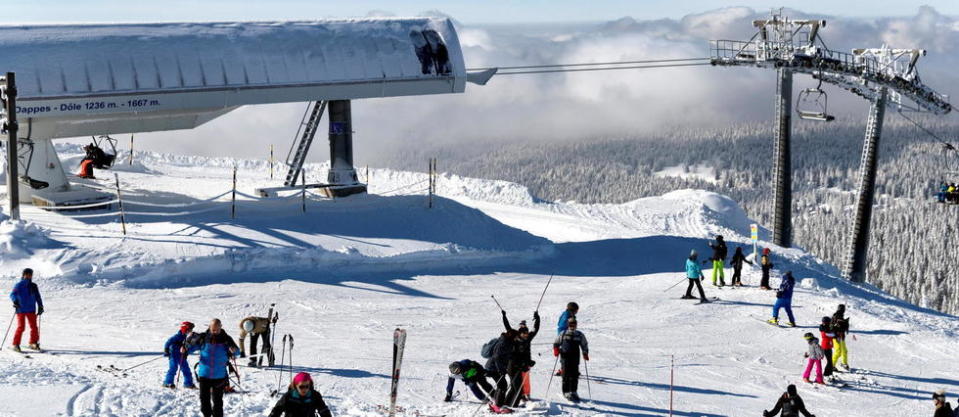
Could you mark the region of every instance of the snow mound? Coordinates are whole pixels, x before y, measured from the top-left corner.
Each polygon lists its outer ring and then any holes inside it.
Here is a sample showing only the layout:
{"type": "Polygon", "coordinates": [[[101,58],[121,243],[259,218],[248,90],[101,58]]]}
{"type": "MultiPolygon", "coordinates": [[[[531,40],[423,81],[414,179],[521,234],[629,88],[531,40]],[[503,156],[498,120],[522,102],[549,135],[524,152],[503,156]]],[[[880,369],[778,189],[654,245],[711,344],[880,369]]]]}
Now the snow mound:
{"type": "Polygon", "coordinates": [[[38,249],[50,249],[58,246],[57,242],[49,238],[45,230],[37,225],[28,222],[8,220],[6,216],[0,214],[3,220],[0,224],[0,258],[5,261],[28,258],[32,256],[38,249]]]}
{"type": "Polygon", "coordinates": [[[659,197],[664,200],[683,201],[685,206],[700,210],[700,215],[706,226],[712,228],[711,232],[722,234],[733,234],[748,237],[750,232],[750,226],[753,222],[737,202],[726,196],[709,191],[686,189],[671,192],[659,197]]]}

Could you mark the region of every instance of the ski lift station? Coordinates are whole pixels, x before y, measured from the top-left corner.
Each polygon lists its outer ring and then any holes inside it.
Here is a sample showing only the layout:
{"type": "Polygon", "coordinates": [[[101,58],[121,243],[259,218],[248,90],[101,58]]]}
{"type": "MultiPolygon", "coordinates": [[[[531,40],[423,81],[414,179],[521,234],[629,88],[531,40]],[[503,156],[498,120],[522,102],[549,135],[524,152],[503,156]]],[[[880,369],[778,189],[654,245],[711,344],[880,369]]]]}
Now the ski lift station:
{"type": "MultiPolygon", "coordinates": [[[[331,168],[327,183],[309,185],[334,196],[365,192],[366,186],[358,182],[353,166],[351,100],[370,98],[462,93],[468,78],[455,28],[449,20],[430,17],[294,22],[61,25],[0,27],[0,69],[16,74],[16,114],[18,125],[19,201],[41,205],[80,205],[110,198],[88,187],[71,184],[52,145],[52,139],[194,128],[245,105],[293,102],[316,102],[304,118],[284,186],[260,191],[265,196],[295,184],[323,113],[328,113],[331,168]]],[[[209,138],[229,147],[230,137],[209,138]]]]}

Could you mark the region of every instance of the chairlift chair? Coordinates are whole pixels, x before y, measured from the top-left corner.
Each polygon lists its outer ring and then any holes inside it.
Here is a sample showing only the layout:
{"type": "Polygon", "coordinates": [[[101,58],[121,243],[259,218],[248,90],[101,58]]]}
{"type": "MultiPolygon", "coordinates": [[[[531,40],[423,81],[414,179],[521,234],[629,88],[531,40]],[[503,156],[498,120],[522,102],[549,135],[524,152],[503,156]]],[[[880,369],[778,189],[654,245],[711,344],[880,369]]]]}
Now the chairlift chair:
{"type": "Polygon", "coordinates": [[[98,137],[91,136],[94,153],[94,166],[98,169],[108,169],[112,167],[117,155],[117,150],[116,148],[117,140],[107,135],[102,135],[98,137]],[[110,145],[112,153],[104,152],[100,145],[105,142],[110,145]]]}
{"type": "Polygon", "coordinates": [[[28,186],[33,189],[43,189],[49,187],[49,182],[38,180],[31,178],[28,174],[32,161],[34,150],[34,142],[29,139],[20,138],[18,141],[18,164],[22,165],[20,161],[26,160],[26,166],[20,166],[22,174],[18,176],[18,181],[23,184],[28,186]]]}
{"type": "Polygon", "coordinates": [[[836,117],[827,113],[827,108],[828,98],[826,92],[817,87],[801,90],[798,96],[796,108],[800,119],[826,122],[833,121],[836,117]]]}

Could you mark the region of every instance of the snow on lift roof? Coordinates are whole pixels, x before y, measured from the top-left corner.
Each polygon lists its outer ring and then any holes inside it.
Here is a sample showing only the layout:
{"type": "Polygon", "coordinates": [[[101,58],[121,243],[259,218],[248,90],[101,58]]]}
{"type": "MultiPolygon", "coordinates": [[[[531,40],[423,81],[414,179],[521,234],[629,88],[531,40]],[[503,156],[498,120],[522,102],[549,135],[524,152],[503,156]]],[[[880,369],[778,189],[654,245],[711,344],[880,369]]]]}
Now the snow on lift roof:
{"type": "Polygon", "coordinates": [[[191,128],[242,105],[334,99],[347,99],[453,93],[465,91],[466,71],[457,35],[450,19],[428,18],[369,19],[308,21],[0,26],[0,72],[16,72],[18,90],[18,112],[21,119],[32,124],[33,134],[49,138],[96,134],[191,128]]]}

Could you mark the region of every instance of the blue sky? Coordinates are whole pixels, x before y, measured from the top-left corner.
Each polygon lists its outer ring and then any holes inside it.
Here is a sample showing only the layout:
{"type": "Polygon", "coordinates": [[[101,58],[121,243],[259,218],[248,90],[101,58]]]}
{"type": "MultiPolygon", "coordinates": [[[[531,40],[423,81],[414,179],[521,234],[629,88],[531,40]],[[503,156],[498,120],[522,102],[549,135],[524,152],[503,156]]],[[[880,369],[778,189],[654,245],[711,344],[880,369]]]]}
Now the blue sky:
{"type": "Polygon", "coordinates": [[[176,0],[155,1],[139,0],[4,0],[0,6],[0,23],[40,22],[151,21],[311,19],[316,18],[362,16],[373,10],[386,11],[401,15],[414,15],[427,10],[440,10],[466,23],[563,22],[576,21],[604,21],[629,16],[639,19],[675,18],[688,14],[729,6],[746,6],[761,10],[774,6],[785,6],[813,13],[860,17],[895,16],[914,15],[921,4],[928,4],[944,15],[959,15],[959,0],[929,0],[922,2],[895,0],[811,0],[803,1],[783,0],[776,2],[753,0],[740,0],[732,2],[709,0],[489,0],[480,1],[452,0],[405,0],[401,1],[373,0],[330,1],[318,0],[176,0]]]}

